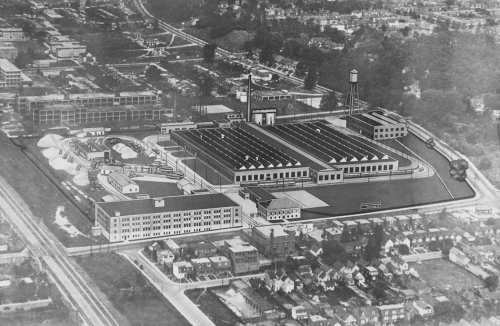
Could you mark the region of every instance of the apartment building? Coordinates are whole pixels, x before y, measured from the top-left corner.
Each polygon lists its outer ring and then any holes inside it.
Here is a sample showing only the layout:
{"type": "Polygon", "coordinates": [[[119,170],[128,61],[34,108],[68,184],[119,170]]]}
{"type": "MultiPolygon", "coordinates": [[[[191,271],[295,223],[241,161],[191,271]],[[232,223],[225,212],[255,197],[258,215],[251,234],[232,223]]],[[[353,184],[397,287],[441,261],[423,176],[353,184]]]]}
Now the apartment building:
{"type": "Polygon", "coordinates": [[[258,258],[258,250],[253,246],[248,243],[243,241],[239,239],[229,239],[224,242],[224,250],[230,258],[232,264],[233,272],[236,273],[240,273],[254,271],[258,270],[260,266],[258,258]]]}
{"type": "Polygon", "coordinates": [[[21,74],[21,70],[19,69],[9,61],[5,59],[0,59],[0,87],[17,87],[21,85],[22,81],[21,74]]]}
{"type": "Polygon", "coordinates": [[[266,226],[260,226],[252,228],[250,238],[251,243],[256,246],[259,251],[269,256],[285,257],[294,253],[295,249],[295,232],[287,232],[281,225],[270,225],[266,226]]]}
{"type": "Polygon", "coordinates": [[[111,242],[126,241],[173,235],[241,227],[242,223],[241,216],[241,207],[223,194],[201,194],[192,195],[139,199],[111,202],[95,202],[95,225],[102,228],[102,234],[111,242]]]}

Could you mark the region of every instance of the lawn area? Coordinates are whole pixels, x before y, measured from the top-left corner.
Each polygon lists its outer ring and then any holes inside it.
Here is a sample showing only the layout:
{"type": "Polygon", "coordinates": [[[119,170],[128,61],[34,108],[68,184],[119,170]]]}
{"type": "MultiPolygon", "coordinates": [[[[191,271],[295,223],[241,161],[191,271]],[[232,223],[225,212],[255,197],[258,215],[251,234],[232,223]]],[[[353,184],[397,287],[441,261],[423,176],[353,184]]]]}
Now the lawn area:
{"type": "Polygon", "coordinates": [[[445,290],[450,289],[457,290],[473,288],[475,286],[480,286],[484,285],[483,281],[471,273],[447,260],[443,259],[435,259],[422,262],[421,264],[411,263],[409,267],[415,269],[419,274],[420,278],[428,283],[432,287],[438,290],[445,290]]]}
{"type": "Polygon", "coordinates": [[[103,254],[95,254],[91,256],[81,257],[77,257],[76,260],[79,264],[95,282],[99,288],[110,300],[116,309],[121,312],[132,326],[153,325],[165,325],[190,326],[189,322],[174,308],[170,302],[166,299],[139,273],[137,269],[124,258],[116,253],[107,253],[103,254]],[[129,288],[134,284],[134,291],[127,295],[119,289],[129,288]]]}
{"type": "Polygon", "coordinates": [[[12,145],[4,133],[0,133],[0,165],[2,168],[0,174],[5,180],[23,199],[35,217],[42,220],[47,227],[65,246],[76,246],[83,245],[90,240],[85,236],[81,236],[71,237],[68,232],[64,230],[58,225],[54,223],[56,214],[60,206],[64,207],[64,215],[68,220],[68,222],[78,229],[82,234],[89,234],[92,224],[80,211],[76,209],[51,181],[25,156],[22,151],[12,145]]]}
{"type": "MultiPolygon", "coordinates": [[[[241,322],[239,318],[226,306],[221,302],[219,300],[216,295],[209,291],[204,291],[204,289],[195,289],[186,291],[185,294],[190,300],[196,303],[201,311],[211,318],[214,323],[218,326],[235,325],[239,322],[241,322]]],[[[228,285],[226,288],[229,289],[228,285]]]]}

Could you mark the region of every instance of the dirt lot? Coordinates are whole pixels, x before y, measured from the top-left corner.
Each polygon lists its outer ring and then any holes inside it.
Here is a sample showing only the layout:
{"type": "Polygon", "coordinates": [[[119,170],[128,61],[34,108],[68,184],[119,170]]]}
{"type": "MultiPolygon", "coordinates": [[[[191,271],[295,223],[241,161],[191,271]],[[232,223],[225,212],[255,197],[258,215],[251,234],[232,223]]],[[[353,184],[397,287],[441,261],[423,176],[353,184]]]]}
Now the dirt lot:
{"type": "Polygon", "coordinates": [[[453,290],[469,289],[475,286],[482,286],[483,282],[477,277],[467,271],[447,260],[441,259],[423,261],[421,264],[413,263],[410,264],[410,268],[414,268],[419,274],[421,279],[427,282],[430,286],[440,290],[455,289],[453,290]]]}
{"type": "Polygon", "coordinates": [[[142,275],[138,274],[138,270],[133,266],[123,257],[115,253],[108,253],[84,257],[79,257],[76,259],[79,264],[95,282],[102,292],[106,294],[117,310],[121,312],[127,320],[129,324],[133,326],[148,325],[166,325],[187,326],[191,325],[187,321],[142,275]],[[120,290],[133,287],[135,288],[132,292],[120,290]]]}
{"type": "Polygon", "coordinates": [[[193,302],[197,303],[201,311],[203,311],[206,315],[210,317],[217,326],[236,325],[236,323],[240,321],[238,317],[227,307],[223,303],[218,300],[217,296],[209,291],[205,291],[202,289],[197,289],[184,292],[193,302]]]}

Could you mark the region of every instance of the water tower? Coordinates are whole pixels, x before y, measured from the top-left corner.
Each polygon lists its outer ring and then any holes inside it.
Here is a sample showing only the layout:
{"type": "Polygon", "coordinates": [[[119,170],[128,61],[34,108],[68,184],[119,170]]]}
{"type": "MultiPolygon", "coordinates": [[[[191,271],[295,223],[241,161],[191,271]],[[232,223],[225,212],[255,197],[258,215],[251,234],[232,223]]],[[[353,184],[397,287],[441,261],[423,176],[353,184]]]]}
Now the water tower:
{"type": "Polygon", "coordinates": [[[358,79],[358,71],[354,69],[350,73],[350,88],[346,98],[345,113],[347,115],[353,114],[359,112],[359,102],[358,79]]]}

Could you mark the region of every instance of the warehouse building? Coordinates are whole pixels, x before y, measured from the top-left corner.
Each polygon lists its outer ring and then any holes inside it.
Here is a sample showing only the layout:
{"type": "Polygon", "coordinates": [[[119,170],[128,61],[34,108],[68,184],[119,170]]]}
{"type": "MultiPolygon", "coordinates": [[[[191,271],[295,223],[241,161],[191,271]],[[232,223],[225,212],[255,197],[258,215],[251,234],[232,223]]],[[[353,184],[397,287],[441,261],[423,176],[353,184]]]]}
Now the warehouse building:
{"type": "Polygon", "coordinates": [[[23,30],[22,28],[6,27],[1,27],[0,30],[0,40],[7,40],[12,41],[23,40],[25,39],[23,30]]]}
{"type": "Polygon", "coordinates": [[[389,172],[399,169],[399,161],[389,156],[386,149],[374,142],[370,142],[362,138],[353,136],[347,133],[335,128],[328,124],[323,122],[314,122],[312,123],[286,124],[268,126],[264,127],[265,131],[269,132],[290,143],[290,146],[296,147],[322,162],[326,168],[312,168],[311,176],[315,182],[319,184],[326,183],[332,183],[334,178],[336,182],[343,180],[344,175],[350,173],[377,172],[389,172]]]}
{"type": "Polygon", "coordinates": [[[74,148],[76,153],[81,156],[90,161],[91,160],[99,158],[109,159],[110,155],[110,149],[104,145],[96,143],[95,141],[89,140],[85,142],[74,142],[74,148]]]}
{"type": "Polygon", "coordinates": [[[405,122],[391,115],[385,114],[380,110],[368,111],[370,112],[348,115],[346,122],[348,128],[367,137],[375,140],[388,139],[393,139],[403,137],[408,134],[408,129],[405,122]]]}
{"type": "Polygon", "coordinates": [[[171,131],[171,139],[176,143],[192,153],[227,179],[235,183],[250,181],[273,180],[286,178],[309,177],[309,168],[301,164],[298,160],[274,147],[243,129],[237,128],[203,129],[184,131],[171,131]]]}
{"type": "Polygon", "coordinates": [[[20,97],[19,102],[20,113],[29,116],[31,121],[34,125],[59,125],[72,126],[81,124],[118,121],[157,120],[161,119],[165,112],[164,106],[158,104],[158,94],[147,91],[145,92],[118,92],[114,94],[97,93],[81,94],[53,94],[42,96],[36,96],[20,97]]]}
{"type": "Polygon", "coordinates": [[[121,172],[115,171],[107,175],[107,182],[121,193],[124,194],[139,193],[139,185],[125,174],[121,172]]]}
{"type": "Polygon", "coordinates": [[[20,98],[20,109],[22,114],[28,114],[33,115],[32,110],[46,106],[51,106],[59,104],[77,104],[86,107],[102,107],[123,105],[132,105],[155,104],[159,103],[159,97],[157,92],[147,91],[143,91],[139,92],[126,92],[104,93],[59,94],[53,94],[38,96],[26,96],[20,98]]]}
{"type": "Polygon", "coordinates": [[[260,266],[258,256],[258,250],[247,242],[234,238],[236,239],[229,239],[224,241],[223,251],[230,257],[232,264],[233,273],[243,273],[255,271],[259,270],[260,266]]]}
{"type": "Polygon", "coordinates": [[[275,186],[289,182],[298,183],[305,181],[312,181],[317,184],[325,184],[342,183],[346,174],[348,178],[361,177],[363,172],[372,176],[380,174],[387,175],[394,173],[399,169],[399,159],[403,159],[394,151],[383,147],[379,144],[334,127],[325,122],[311,122],[260,126],[254,123],[241,123],[231,128],[212,128],[184,131],[171,131],[171,139],[233,183],[239,183],[243,186],[260,186],[275,182],[275,186]]]}
{"type": "Polygon", "coordinates": [[[118,242],[128,240],[135,240],[172,235],[242,227],[241,207],[223,194],[202,194],[198,195],[192,195],[152,198],[110,202],[95,202],[95,225],[102,228],[102,234],[111,242],[118,242]]]}
{"type": "Polygon", "coordinates": [[[197,124],[193,122],[176,122],[172,123],[165,123],[157,124],[156,127],[157,132],[163,134],[167,134],[171,132],[172,131],[180,130],[184,130],[197,129],[197,124]]]}
{"type": "Polygon", "coordinates": [[[266,226],[261,226],[253,227],[250,234],[246,233],[243,233],[251,244],[252,244],[262,253],[268,256],[277,256],[282,258],[291,255],[295,252],[295,232],[288,232],[280,225],[268,225],[266,226]]]}

